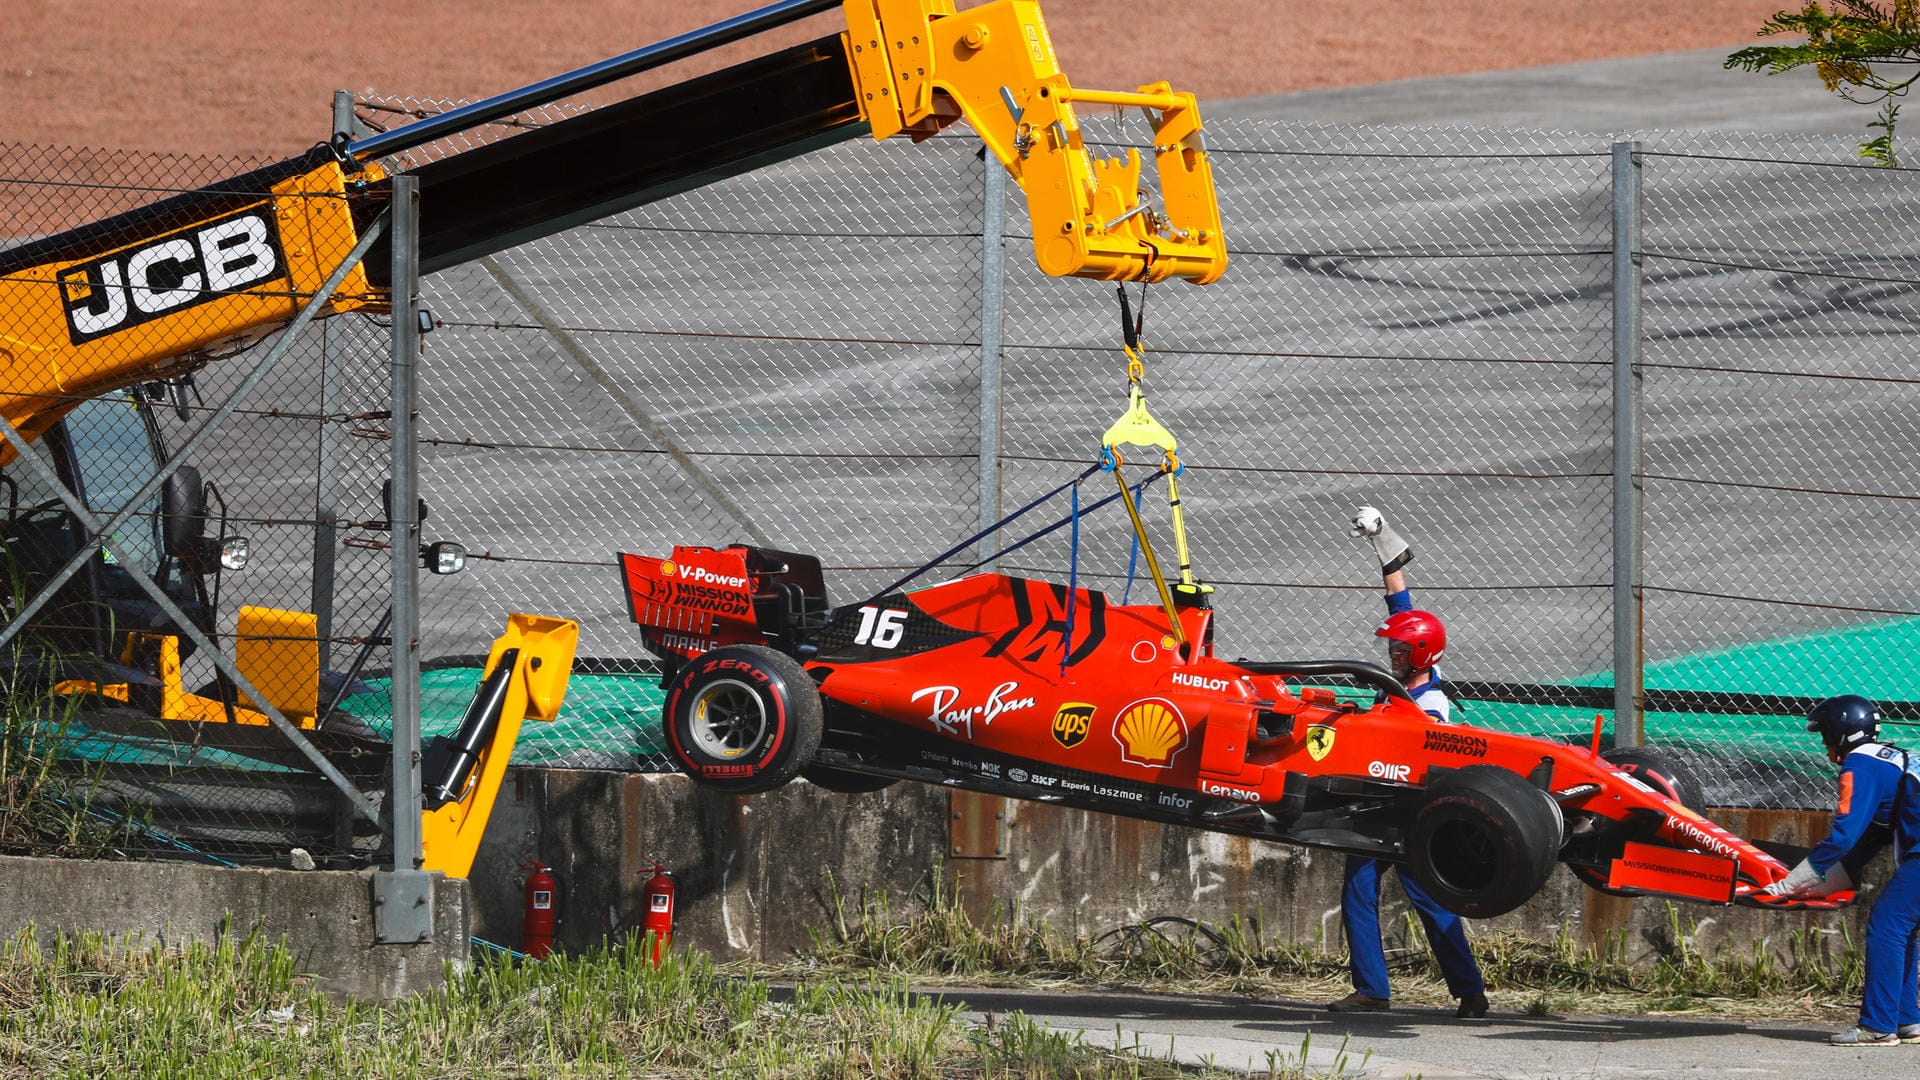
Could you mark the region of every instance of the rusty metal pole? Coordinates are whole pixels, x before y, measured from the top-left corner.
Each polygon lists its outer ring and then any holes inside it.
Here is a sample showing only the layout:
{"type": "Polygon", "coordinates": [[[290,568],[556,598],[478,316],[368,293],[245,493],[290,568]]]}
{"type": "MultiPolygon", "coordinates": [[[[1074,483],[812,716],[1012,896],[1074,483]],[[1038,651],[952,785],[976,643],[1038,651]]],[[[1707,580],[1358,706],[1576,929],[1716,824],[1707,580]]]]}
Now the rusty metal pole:
{"type": "Polygon", "coordinates": [[[1644,743],[1643,532],[1643,478],[1641,434],[1641,294],[1643,279],[1640,245],[1641,163],[1639,142],[1619,142],[1612,147],[1613,254],[1612,258],[1614,439],[1613,444],[1614,558],[1613,615],[1615,741],[1619,746],[1638,746],[1644,743]]]}

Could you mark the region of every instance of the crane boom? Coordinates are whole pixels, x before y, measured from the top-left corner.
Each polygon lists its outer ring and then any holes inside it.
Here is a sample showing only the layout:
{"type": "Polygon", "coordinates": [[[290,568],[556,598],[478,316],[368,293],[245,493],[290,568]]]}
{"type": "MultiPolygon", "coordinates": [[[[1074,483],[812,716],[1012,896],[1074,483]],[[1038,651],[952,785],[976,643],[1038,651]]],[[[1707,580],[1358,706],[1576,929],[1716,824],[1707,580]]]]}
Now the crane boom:
{"type": "MultiPolygon", "coordinates": [[[[1034,0],[1001,0],[958,11],[951,0],[842,0],[848,30],[421,165],[421,270],[428,273],[862,134],[922,140],[963,118],[1028,195],[1038,266],[1049,275],[1155,281],[1177,276],[1202,285],[1220,277],[1228,258],[1195,99],[1159,83],[1126,92],[1076,90],[1060,70],[1039,6],[1034,0]],[[1142,194],[1139,151],[1104,160],[1088,150],[1074,104],[1140,108],[1152,123],[1160,202],[1142,194]]],[[[368,139],[335,144],[123,214],[0,252],[0,358],[12,375],[0,393],[0,412],[29,439],[37,438],[82,398],[196,369],[225,350],[284,327],[346,256],[387,202],[391,154],[830,8],[835,0],[784,0],[743,16],[368,139]]],[[[326,301],[322,314],[387,308],[387,259],[376,249],[326,301]]]]}

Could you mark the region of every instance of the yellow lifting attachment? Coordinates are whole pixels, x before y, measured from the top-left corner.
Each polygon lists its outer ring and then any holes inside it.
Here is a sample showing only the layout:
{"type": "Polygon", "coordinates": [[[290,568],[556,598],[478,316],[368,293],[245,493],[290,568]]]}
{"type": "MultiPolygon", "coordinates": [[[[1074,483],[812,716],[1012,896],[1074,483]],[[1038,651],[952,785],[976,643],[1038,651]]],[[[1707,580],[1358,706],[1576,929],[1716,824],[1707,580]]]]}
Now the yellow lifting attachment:
{"type": "Polygon", "coordinates": [[[1220,212],[1195,97],[1159,81],[1129,92],[1075,89],[1061,71],[1038,3],[1028,0],[998,0],[956,12],[954,0],[845,0],[846,34],[858,103],[877,140],[904,132],[919,141],[963,116],[1023,190],[1028,201],[1038,266],[1049,275],[1124,281],[1158,281],[1177,276],[1201,285],[1219,279],[1228,264],[1220,212]],[[1124,159],[1097,159],[1088,151],[1074,104],[1139,108],[1153,128],[1153,151],[1160,189],[1157,207],[1140,190],[1141,155],[1130,147],[1124,159]]]}
{"type": "MultiPolygon", "coordinates": [[[[510,615],[507,630],[494,643],[467,716],[442,753],[429,746],[427,757],[436,767],[422,779],[426,803],[422,812],[423,868],[453,877],[467,877],[525,720],[551,722],[558,717],[567,689],[580,633],[573,620],[517,613],[510,615]]],[[[314,614],[242,607],[236,656],[243,675],[301,730],[314,730],[318,708],[318,647],[314,614]]],[[[198,746],[206,724],[228,730],[268,726],[269,718],[243,694],[225,702],[184,690],[177,636],[129,632],[121,663],[133,667],[148,652],[157,672],[158,720],[192,723],[189,745],[198,746]]],[[[56,684],[52,692],[131,703],[132,686],[68,680],[56,684]]],[[[165,735],[162,728],[142,728],[142,735],[165,735]]],[[[208,746],[229,745],[216,737],[208,746]]]]}
{"type": "Polygon", "coordinates": [[[1144,346],[1139,339],[1139,325],[1132,320],[1123,284],[1119,291],[1128,368],[1129,391],[1127,409],[1102,437],[1103,462],[1112,468],[1135,533],[1169,620],[1176,647],[1187,644],[1176,604],[1176,595],[1194,602],[1212,592],[1212,587],[1196,581],[1192,571],[1177,476],[1183,469],[1175,436],[1149,413],[1144,390],[1144,346]],[[1127,445],[1161,449],[1162,457],[1159,467],[1166,477],[1170,512],[1179,563],[1179,583],[1169,587],[1141,517],[1122,474],[1123,458],[1119,448],[1127,445]]]}

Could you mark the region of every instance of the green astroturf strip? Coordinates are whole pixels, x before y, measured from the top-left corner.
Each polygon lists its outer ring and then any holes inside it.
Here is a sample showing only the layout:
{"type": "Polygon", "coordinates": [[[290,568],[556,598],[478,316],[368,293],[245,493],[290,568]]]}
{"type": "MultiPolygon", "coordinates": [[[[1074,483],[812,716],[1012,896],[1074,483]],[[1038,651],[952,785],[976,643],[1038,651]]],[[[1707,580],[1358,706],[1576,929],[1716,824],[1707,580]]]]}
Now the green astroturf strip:
{"type": "MultiPolygon", "coordinates": [[[[597,754],[614,760],[627,755],[657,755],[666,753],[658,724],[663,696],[656,673],[595,674],[576,672],[570,676],[559,718],[551,723],[532,721],[523,724],[512,760],[515,764],[534,765],[597,754]]],[[[457,730],[482,675],[477,668],[446,668],[422,672],[422,738],[453,734],[457,730]]],[[[348,697],[342,707],[366,720],[368,726],[383,736],[391,734],[389,681],[370,678],[371,692],[348,697]]]]}

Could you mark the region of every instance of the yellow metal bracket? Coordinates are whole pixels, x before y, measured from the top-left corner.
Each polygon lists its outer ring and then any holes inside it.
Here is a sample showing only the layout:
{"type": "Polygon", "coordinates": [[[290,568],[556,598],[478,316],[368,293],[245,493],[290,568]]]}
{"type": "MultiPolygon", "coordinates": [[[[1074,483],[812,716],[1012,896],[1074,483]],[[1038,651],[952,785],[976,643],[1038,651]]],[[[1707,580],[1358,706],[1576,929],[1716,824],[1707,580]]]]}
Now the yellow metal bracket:
{"type": "Polygon", "coordinates": [[[1150,415],[1145,397],[1137,382],[1129,386],[1129,403],[1125,412],[1103,435],[1102,446],[1118,459],[1117,447],[1124,445],[1156,447],[1164,452],[1166,460],[1162,467],[1171,472],[1178,469],[1177,441],[1171,432],[1150,415]]]}
{"type": "Polygon", "coordinates": [[[1033,0],[998,0],[956,12],[952,0],[845,0],[846,41],[860,106],[877,140],[904,132],[920,140],[963,117],[1022,188],[1028,199],[1038,265],[1049,275],[1153,282],[1176,276],[1202,285],[1218,279],[1226,269],[1227,253],[1215,188],[1195,97],[1159,82],[1130,91],[1075,90],[1061,71],[1039,5],[1033,0]],[[1074,103],[1142,109],[1153,128],[1152,148],[1159,181],[1159,205],[1142,196],[1140,152],[1129,148],[1124,158],[1096,159],[1086,146],[1074,103]]]}

